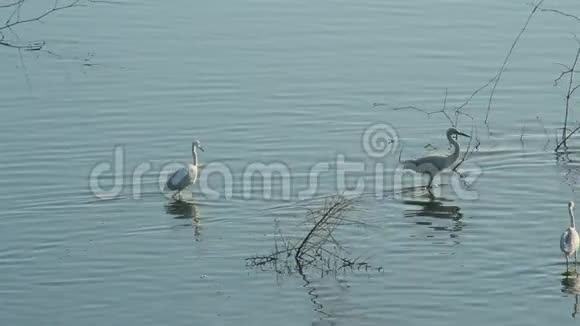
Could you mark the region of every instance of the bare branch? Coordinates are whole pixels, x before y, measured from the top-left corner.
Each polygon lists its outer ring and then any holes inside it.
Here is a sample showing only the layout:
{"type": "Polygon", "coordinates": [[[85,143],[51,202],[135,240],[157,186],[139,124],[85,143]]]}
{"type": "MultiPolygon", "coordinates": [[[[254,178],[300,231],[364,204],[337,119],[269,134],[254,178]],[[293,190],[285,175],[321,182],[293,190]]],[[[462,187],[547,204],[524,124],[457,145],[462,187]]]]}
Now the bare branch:
{"type": "Polygon", "coordinates": [[[0,5],[0,8],[6,8],[14,6],[17,6],[24,2],[24,0],[20,0],[18,1],[17,1],[13,3],[2,5],[0,5]]]}
{"type": "Polygon", "coordinates": [[[289,261],[293,262],[294,269],[304,277],[307,268],[321,271],[321,275],[347,268],[363,268],[367,270],[374,267],[365,262],[359,262],[360,257],[355,259],[349,258],[350,252],[342,246],[334,234],[339,226],[344,225],[346,221],[353,224],[360,224],[360,222],[346,218],[347,212],[352,211],[353,200],[340,195],[335,195],[325,199],[321,207],[314,209],[307,209],[306,221],[311,224],[306,235],[299,240],[295,246],[282,241],[283,248],[279,248],[276,240],[273,253],[269,255],[254,256],[245,259],[248,266],[259,267],[269,266],[279,272],[276,268],[281,262],[290,267],[289,261]]]}
{"type": "Polygon", "coordinates": [[[396,107],[391,109],[395,111],[401,110],[408,109],[418,110],[416,111],[422,112],[428,115],[433,114],[423,109],[419,108],[415,106],[405,106],[403,107],[396,107]]]}
{"type": "Polygon", "coordinates": [[[580,83],[579,85],[577,85],[571,90],[570,94],[572,95],[576,90],[577,89],[580,87],[580,83]]]}
{"type": "Polygon", "coordinates": [[[571,69],[570,67],[566,65],[561,63],[555,62],[554,64],[560,65],[561,66],[565,68],[567,69],[565,70],[569,70],[571,69]]]}
{"type": "Polygon", "coordinates": [[[472,127],[471,136],[470,140],[466,149],[463,155],[460,160],[452,169],[452,171],[459,173],[457,170],[473,153],[474,152],[478,150],[481,143],[478,137],[477,136],[477,129],[474,127],[472,127]],[[475,144],[474,146],[474,142],[475,140],[475,144]]]}
{"type": "Polygon", "coordinates": [[[542,8],[543,9],[539,9],[543,12],[550,12],[554,13],[567,17],[572,18],[580,22],[580,18],[579,17],[556,9],[542,8]]]}
{"type": "Polygon", "coordinates": [[[42,19],[58,11],[78,6],[81,0],[75,0],[67,4],[61,5],[56,0],[52,8],[35,17],[25,19],[21,19],[20,15],[22,6],[26,0],[18,0],[6,5],[0,5],[0,9],[12,7],[14,8],[3,25],[0,24],[0,46],[12,48],[19,50],[32,51],[41,51],[45,45],[45,41],[35,41],[27,43],[19,40],[18,35],[14,29],[20,25],[37,21],[41,23],[42,19]],[[15,40],[9,40],[3,32],[4,31],[11,31],[15,40]]]}
{"type": "Polygon", "coordinates": [[[468,104],[473,98],[476,95],[482,90],[488,87],[497,77],[498,76],[495,76],[492,78],[485,84],[473,92],[463,104],[456,108],[456,112],[460,110],[468,104]]]}
{"type": "Polygon", "coordinates": [[[580,126],[578,126],[567,135],[557,146],[555,151],[556,151],[573,135],[580,130],[580,126]]]}
{"type": "Polygon", "coordinates": [[[569,112],[570,99],[575,90],[579,87],[577,86],[573,87],[574,77],[574,73],[580,54],[580,45],[576,52],[572,66],[570,70],[563,72],[557,80],[563,77],[561,76],[567,75],[569,76],[567,94],[566,92],[565,111],[564,125],[562,131],[562,141],[556,146],[555,151],[558,151],[561,146],[566,146],[566,142],[570,135],[566,136],[567,127],[569,112]]]}
{"type": "Polygon", "coordinates": [[[554,80],[554,86],[557,86],[559,81],[567,74],[571,72],[571,70],[569,70],[561,72],[559,76],[555,79],[554,80]]]}
{"type": "Polygon", "coordinates": [[[2,46],[14,48],[18,49],[22,49],[28,51],[38,51],[42,49],[46,42],[42,41],[38,41],[27,45],[19,45],[7,42],[0,40],[0,45],[2,46]]]}
{"type": "Polygon", "coordinates": [[[498,72],[495,77],[495,81],[492,87],[488,102],[487,110],[486,115],[484,122],[486,125],[488,122],[489,114],[495,90],[504,71],[508,61],[511,56],[514,49],[519,40],[525,31],[531,19],[540,6],[545,0],[541,0],[535,5],[522,28],[516,37],[509,50],[498,72]]]}
{"type": "Polygon", "coordinates": [[[33,18],[26,19],[22,20],[19,19],[13,22],[10,22],[4,25],[5,26],[0,26],[0,31],[2,30],[11,28],[18,25],[30,22],[39,21],[45,17],[57,11],[74,7],[80,2],[80,0],[76,0],[68,4],[60,6],[56,6],[40,15],[33,18]]]}

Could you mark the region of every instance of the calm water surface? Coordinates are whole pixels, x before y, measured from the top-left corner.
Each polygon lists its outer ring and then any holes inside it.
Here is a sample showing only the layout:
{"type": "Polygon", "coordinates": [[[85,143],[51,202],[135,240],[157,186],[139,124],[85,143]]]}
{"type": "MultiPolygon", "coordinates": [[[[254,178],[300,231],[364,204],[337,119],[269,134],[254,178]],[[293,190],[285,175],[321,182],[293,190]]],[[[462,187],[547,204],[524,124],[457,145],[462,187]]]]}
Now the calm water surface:
{"type": "MultiPolygon", "coordinates": [[[[489,129],[482,125],[489,91],[475,97],[465,110],[475,118],[481,145],[465,166],[484,172],[471,187],[475,200],[459,196],[443,181],[437,200],[418,194],[360,198],[354,217],[367,226],[346,225],[339,235],[354,256],[363,255],[382,271],[354,271],[323,277],[311,270],[302,277],[246,267],[245,257],[272,251],[276,220],[289,236],[299,236],[308,200],[296,205],[298,192],[307,187],[309,169],[318,162],[334,162],[339,153],[349,161],[365,162],[368,172],[358,175],[373,185],[372,168],[377,162],[362,150],[361,135],[367,126],[380,121],[396,127],[405,159],[424,155],[426,143],[445,151],[444,131],[450,124],[440,115],[428,116],[413,110],[392,111],[391,107],[413,105],[432,110],[440,109],[447,89],[447,106],[457,106],[495,74],[532,7],[524,1],[473,3],[466,1],[252,1],[204,1],[95,3],[66,11],[20,29],[21,39],[44,39],[55,54],[20,52],[9,48],[0,49],[1,88],[0,151],[0,319],[1,325],[128,325],[354,325],[572,324],[580,284],[561,275],[565,268],[558,246],[559,236],[568,223],[566,202],[575,198],[580,171],[576,147],[566,158],[554,155],[554,132],[562,122],[564,88],[552,86],[561,69],[555,62],[572,62],[580,24],[550,13],[537,13],[516,48],[494,96],[489,129]],[[164,162],[189,160],[191,139],[200,139],[205,148],[201,161],[226,164],[233,172],[234,194],[232,199],[208,197],[196,186],[186,203],[172,203],[157,190],[157,173],[164,162]],[[257,189],[251,199],[242,198],[242,174],[248,163],[284,162],[292,171],[292,200],[265,200],[257,189]],[[99,163],[113,161],[115,145],[123,149],[125,188],[113,200],[99,200],[89,189],[89,172],[99,163]],[[137,197],[130,180],[134,168],[146,162],[153,167],[143,178],[141,195],[137,197]]],[[[335,174],[321,174],[317,195],[336,193],[335,174]]],[[[545,6],[580,13],[580,7],[572,1],[546,1],[545,6]]],[[[397,155],[380,159],[388,173],[392,173],[397,155]]],[[[39,0],[28,7],[31,13],[44,7],[39,0]]],[[[459,124],[471,132],[471,121],[464,117],[459,124]]],[[[393,193],[392,179],[385,177],[387,193],[393,193]]]]}

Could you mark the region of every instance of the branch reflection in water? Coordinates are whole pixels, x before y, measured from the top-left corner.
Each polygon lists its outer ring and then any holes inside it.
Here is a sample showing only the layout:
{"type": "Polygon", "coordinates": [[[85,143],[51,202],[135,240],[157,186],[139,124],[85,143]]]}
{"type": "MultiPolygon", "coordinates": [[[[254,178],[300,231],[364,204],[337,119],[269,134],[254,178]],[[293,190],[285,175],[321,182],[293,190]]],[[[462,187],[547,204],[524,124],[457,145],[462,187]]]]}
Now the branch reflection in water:
{"type": "Polygon", "coordinates": [[[574,301],[572,313],[572,317],[575,318],[578,313],[580,309],[579,303],[580,285],[580,280],[577,276],[571,277],[567,276],[561,280],[562,287],[561,291],[566,294],[573,295],[575,300],[574,301]]]}
{"type": "Polygon", "coordinates": [[[427,217],[437,219],[449,220],[452,221],[451,226],[447,225],[447,226],[434,225],[433,221],[416,221],[415,224],[420,225],[427,225],[431,229],[435,231],[446,231],[450,233],[450,237],[453,239],[455,244],[459,244],[458,234],[463,228],[464,224],[462,220],[463,216],[460,207],[448,204],[446,206],[444,203],[453,201],[442,197],[436,198],[429,194],[422,197],[418,197],[415,199],[404,200],[403,202],[407,207],[404,212],[404,216],[408,218],[423,217],[427,217]]]}
{"type": "Polygon", "coordinates": [[[172,215],[176,219],[184,219],[191,220],[191,224],[184,224],[181,226],[192,226],[194,231],[194,235],[195,241],[200,241],[201,225],[200,226],[199,212],[196,204],[195,203],[182,200],[175,200],[168,202],[165,206],[165,210],[168,215],[172,215]]]}
{"type": "Polygon", "coordinates": [[[565,152],[561,152],[555,153],[556,162],[559,168],[561,169],[561,173],[563,178],[563,182],[573,189],[580,183],[580,161],[574,158],[578,156],[578,151],[566,150],[565,152]]]}

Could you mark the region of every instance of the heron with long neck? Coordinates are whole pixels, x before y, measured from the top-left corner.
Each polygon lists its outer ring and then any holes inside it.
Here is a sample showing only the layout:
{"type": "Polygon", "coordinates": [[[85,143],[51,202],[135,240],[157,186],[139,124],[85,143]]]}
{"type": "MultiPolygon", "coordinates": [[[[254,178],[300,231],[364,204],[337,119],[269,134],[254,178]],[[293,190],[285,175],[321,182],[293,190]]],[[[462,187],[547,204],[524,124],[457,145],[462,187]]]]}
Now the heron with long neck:
{"type": "Polygon", "coordinates": [[[577,259],[577,251],[580,244],[580,238],[575,228],[575,220],[574,213],[575,203],[571,200],[568,205],[568,209],[570,218],[570,227],[568,228],[562,233],[560,241],[560,249],[564,254],[566,261],[566,270],[568,273],[569,267],[568,269],[569,259],[573,255],[575,260],[574,269],[576,271],[577,259]]]}
{"type": "Polygon", "coordinates": [[[459,144],[453,137],[454,135],[458,135],[470,138],[470,136],[461,132],[454,128],[449,128],[446,133],[446,136],[453,149],[452,153],[448,155],[436,155],[428,156],[415,160],[408,160],[403,162],[403,168],[412,170],[416,172],[429,175],[429,182],[426,188],[431,189],[434,176],[443,170],[452,166],[459,156],[460,150],[459,144]]]}
{"type": "Polygon", "coordinates": [[[195,183],[197,179],[198,173],[198,160],[197,147],[202,151],[204,151],[199,141],[195,140],[192,143],[192,164],[188,164],[187,166],[180,169],[175,172],[167,179],[166,188],[173,191],[177,191],[171,196],[175,199],[177,195],[191,184],[195,183]]]}

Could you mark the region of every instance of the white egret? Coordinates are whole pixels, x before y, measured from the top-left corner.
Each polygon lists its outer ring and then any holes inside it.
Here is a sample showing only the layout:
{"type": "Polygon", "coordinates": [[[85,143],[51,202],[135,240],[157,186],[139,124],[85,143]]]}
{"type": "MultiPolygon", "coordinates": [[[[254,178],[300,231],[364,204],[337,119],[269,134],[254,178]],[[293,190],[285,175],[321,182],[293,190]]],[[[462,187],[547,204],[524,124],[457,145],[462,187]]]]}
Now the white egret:
{"type": "Polygon", "coordinates": [[[175,200],[175,196],[179,194],[182,190],[186,188],[191,184],[195,183],[197,179],[198,171],[198,166],[197,147],[202,151],[204,151],[199,141],[194,140],[192,144],[192,150],[193,162],[175,172],[167,179],[166,188],[173,191],[177,191],[172,196],[175,200]]]}
{"type": "Polygon", "coordinates": [[[434,176],[443,170],[451,166],[458,158],[460,150],[458,142],[451,136],[455,135],[459,135],[470,138],[470,136],[461,132],[454,128],[449,128],[446,133],[447,138],[450,144],[453,148],[453,152],[449,155],[436,155],[428,156],[415,160],[408,160],[403,162],[403,169],[409,169],[419,173],[424,173],[429,175],[429,182],[426,188],[431,188],[431,186],[434,176]]]}
{"type": "Polygon", "coordinates": [[[575,264],[574,266],[576,271],[577,257],[577,251],[580,244],[580,238],[575,228],[575,222],[574,213],[575,203],[571,200],[568,205],[569,212],[571,224],[571,226],[564,231],[561,237],[560,244],[560,250],[565,254],[567,273],[568,271],[568,263],[570,256],[574,255],[575,260],[575,264]]]}

